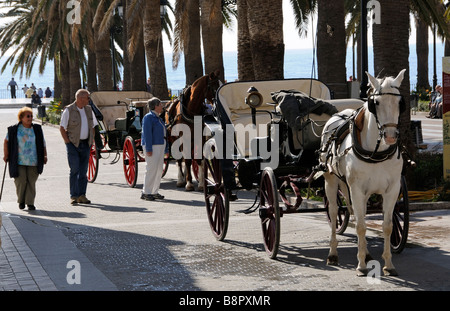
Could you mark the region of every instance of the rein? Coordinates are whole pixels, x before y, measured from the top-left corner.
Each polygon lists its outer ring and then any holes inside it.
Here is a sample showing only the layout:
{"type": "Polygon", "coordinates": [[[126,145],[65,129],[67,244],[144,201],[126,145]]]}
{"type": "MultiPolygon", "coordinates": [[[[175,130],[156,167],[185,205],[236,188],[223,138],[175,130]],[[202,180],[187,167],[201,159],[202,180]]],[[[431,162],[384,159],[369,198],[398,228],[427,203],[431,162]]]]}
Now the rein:
{"type": "Polygon", "coordinates": [[[379,134],[377,141],[376,148],[372,151],[366,150],[361,146],[360,135],[361,130],[355,125],[355,121],[359,114],[364,114],[365,110],[363,107],[355,117],[351,119],[350,126],[350,132],[352,136],[353,143],[352,144],[352,149],[357,157],[361,160],[370,163],[377,163],[382,162],[389,159],[396,153],[398,148],[399,140],[394,144],[389,146],[386,150],[382,151],[378,151],[383,135],[383,131],[384,127],[396,127],[397,129],[397,124],[391,123],[380,126],[377,117],[377,123],[379,134]]]}

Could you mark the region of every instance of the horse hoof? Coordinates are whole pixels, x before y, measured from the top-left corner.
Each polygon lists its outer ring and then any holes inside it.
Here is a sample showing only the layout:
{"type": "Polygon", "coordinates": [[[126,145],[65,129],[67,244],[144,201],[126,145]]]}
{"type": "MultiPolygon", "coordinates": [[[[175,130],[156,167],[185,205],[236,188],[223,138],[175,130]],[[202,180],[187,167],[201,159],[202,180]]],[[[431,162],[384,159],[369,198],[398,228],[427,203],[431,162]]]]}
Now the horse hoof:
{"type": "Polygon", "coordinates": [[[330,255],[329,257],[328,255],[327,261],[327,265],[332,265],[337,266],[338,264],[338,256],[336,255],[330,255]]]}
{"type": "Polygon", "coordinates": [[[199,186],[197,190],[200,192],[203,192],[204,190],[204,188],[199,186]]]}
{"type": "Polygon", "coordinates": [[[362,277],[367,276],[368,273],[368,269],[365,269],[357,268],[357,275],[358,277],[362,277]]]}
{"type": "Polygon", "coordinates": [[[184,183],[177,183],[176,186],[177,188],[181,188],[186,186],[186,184],[184,183]]]}
{"type": "Polygon", "coordinates": [[[398,276],[398,274],[396,270],[394,269],[396,268],[390,269],[388,269],[384,267],[383,270],[384,276],[398,276]]]}
{"type": "Polygon", "coordinates": [[[192,185],[186,185],[185,190],[188,191],[194,191],[195,189],[196,188],[192,185]]]}

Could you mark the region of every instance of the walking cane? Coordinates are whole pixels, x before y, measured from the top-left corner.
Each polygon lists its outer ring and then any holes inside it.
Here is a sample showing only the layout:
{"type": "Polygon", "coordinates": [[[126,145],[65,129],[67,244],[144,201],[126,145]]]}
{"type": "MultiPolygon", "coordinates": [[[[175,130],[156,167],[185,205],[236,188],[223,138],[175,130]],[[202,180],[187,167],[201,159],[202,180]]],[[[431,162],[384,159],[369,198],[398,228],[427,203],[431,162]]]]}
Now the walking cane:
{"type": "Polygon", "coordinates": [[[8,162],[5,162],[5,166],[3,175],[1,188],[0,193],[0,203],[1,201],[3,190],[4,182],[6,173],[7,165],[8,162]]]}

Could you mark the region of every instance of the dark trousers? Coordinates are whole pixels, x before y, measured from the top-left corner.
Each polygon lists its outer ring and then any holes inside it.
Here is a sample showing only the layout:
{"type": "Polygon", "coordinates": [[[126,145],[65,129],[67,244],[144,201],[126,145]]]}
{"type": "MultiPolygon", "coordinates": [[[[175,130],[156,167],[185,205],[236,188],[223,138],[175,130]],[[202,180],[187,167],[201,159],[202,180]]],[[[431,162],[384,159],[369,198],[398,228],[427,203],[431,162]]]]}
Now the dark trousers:
{"type": "Polygon", "coordinates": [[[70,194],[71,198],[77,198],[82,195],[86,195],[87,183],[87,173],[89,161],[90,149],[87,140],[85,141],[81,140],[78,147],[71,143],[66,144],[67,153],[68,157],[68,161],[70,169],[70,194]]]}

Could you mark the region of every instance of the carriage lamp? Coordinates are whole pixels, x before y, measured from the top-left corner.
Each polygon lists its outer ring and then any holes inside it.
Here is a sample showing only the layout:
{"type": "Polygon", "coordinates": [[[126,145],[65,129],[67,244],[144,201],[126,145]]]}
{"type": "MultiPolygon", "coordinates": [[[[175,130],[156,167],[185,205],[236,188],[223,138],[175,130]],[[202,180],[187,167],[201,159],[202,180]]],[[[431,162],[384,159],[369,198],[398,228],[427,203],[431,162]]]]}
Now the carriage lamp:
{"type": "Polygon", "coordinates": [[[256,124],[256,108],[260,106],[261,105],[263,100],[262,96],[254,86],[251,86],[247,91],[248,94],[245,100],[246,104],[250,106],[251,108],[252,118],[252,122],[255,126],[256,124]]]}
{"type": "Polygon", "coordinates": [[[246,98],[246,104],[250,106],[251,108],[255,108],[259,107],[262,103],[263,99],[262,96],[255,87],[253,87],[253,86],[249,88],[247,92],[248,94],[246,98]]]}

